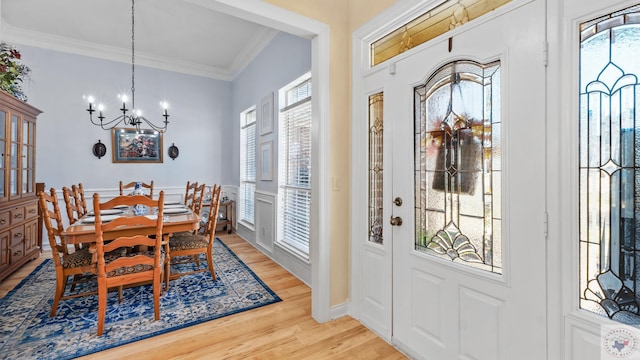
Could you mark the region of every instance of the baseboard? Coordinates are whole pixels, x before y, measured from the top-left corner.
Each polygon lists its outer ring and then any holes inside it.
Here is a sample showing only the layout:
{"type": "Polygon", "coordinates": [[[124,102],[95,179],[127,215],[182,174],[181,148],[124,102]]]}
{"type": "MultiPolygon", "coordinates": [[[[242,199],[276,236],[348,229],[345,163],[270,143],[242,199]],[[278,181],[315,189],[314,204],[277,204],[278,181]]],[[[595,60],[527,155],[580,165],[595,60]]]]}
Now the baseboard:
{"type": "Polygon", "coordinates": [[[349,315],[349,304],[350,303],[346,302],[335,306],[330,307],[330,314],[329,312],[330,319],[336,319],[344,316],[349,315]]]}

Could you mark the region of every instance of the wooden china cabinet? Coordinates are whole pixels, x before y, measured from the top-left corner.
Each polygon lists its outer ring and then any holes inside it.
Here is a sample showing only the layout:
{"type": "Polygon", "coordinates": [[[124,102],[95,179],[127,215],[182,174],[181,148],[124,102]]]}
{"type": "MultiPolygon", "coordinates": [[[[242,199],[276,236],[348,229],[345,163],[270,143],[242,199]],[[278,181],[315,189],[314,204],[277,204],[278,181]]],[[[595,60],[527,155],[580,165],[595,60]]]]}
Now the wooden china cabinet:
{"type": "Polygon", "coordinates": [[[40,222],[36,192],[35,174],[36,132],[36,119],[41,111],[26,103],[0,91],[0,281],[28,261],[35,259],[39,256],[42,245],[42,233],[38,231],[40,222]]]}

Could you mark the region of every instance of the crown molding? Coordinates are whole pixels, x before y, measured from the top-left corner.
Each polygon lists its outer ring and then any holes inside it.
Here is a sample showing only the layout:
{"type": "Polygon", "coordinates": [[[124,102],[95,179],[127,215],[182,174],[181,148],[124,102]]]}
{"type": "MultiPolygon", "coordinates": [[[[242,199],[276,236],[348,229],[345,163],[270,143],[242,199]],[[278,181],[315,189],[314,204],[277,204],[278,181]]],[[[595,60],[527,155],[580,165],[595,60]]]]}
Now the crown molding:
{"type": "Polygon", "coordinates": [[[253,60],[273,39],[280,31],[267,27],[263,27],[259,33],[255,36],[251,42],[247,43],[242,52],[240,52],[231,65],[229,72],[233,75],[232,78],[234,78],[240,74],[244,68],[250,64],[253,60]]]}
{"type": "Polygon", "coordinates": [[[325,24],[317,20],[310,18],[304,16],[281,7],[268,3],[262,0],[182,0],[201,7],[232,16],[273,29],[311,40],[316,36],[318,31],[324,31],[325,24]],[[305,24],[302,26],[296,26],[299,24],[305,24]]]}
{"type": "MultiPolygon", "coordinates": [[[[244,49],[236,58],[230,68],[222,68],[200,63],[190,62],[164,56],[154,55],[136,50],[136,65],[226,81],[231,81],[265,48],[278,32],[272,29],[264,28],[244,49]]],[[[131,63],[131,50],[127,49],[68,38],[30,30],[13,26],[2,20],[0,31],[2,35],[2,41],[79,55],[126,63],[131,63]]]]}

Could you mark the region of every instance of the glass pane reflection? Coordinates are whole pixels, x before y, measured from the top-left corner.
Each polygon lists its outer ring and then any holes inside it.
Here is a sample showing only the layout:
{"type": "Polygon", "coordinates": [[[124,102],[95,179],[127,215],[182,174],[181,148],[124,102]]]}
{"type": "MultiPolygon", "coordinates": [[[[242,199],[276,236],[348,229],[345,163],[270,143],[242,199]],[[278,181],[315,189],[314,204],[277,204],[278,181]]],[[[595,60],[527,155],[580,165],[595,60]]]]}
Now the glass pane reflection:
{"type": "Polygon", "coordinates": [[[369,241],[381,244],[383,243],[383,158],[383,131],[384,127],[383,114],[383,92],[369,96],[369,199],[369,241]]]}
{"type": "Polygon", "coordinates": [[[640,45],[640,7],[635,6],[580,25],[581,41],[580,47],[579,178],[579,194],[580,304],[581,308],[630,325],[640,325],[640,277],[638,271],[640,259],[640,151],[638,111],[640,63],[637,59],[637,50],[640,45]]]}
{"type": "Polygon", "coordinates": [[[499,103],[500,65],[498,61],[483,65],[472,61],[457,61],[444,66],[433,74],[424,85],[415,88],[415,167],[416,171],[415,182],[416,225],[415,246],[416,250],[491,272],[502,273],[500,198],[500,126],[499,103]]]}

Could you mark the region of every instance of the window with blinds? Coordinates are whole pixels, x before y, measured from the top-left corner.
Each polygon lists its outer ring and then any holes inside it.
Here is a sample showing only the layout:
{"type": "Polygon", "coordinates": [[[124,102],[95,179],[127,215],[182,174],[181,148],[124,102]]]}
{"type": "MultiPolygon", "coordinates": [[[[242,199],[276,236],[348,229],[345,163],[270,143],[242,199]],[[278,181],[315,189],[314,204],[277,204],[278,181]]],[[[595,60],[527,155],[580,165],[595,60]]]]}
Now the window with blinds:
{"type": "Polygon", "coordinates": [[[311,117],[312,113],[311,100],[311,82],[310,73],[306,75],[280,90],[281,104],[279,122],[279,180],[278,239],[279,244],[308,260],[309,256],[309,235],[311,192],[311,117]]]}
{"type": "Polygon", "coordinates": [[[247,110],[241,114],[241,137],[240,160],[240,183],[238,207],[239,216],[238,220],[246,223],[252,225],[254,224],[254,195],[256,183],[256,112],[255,107],[247,110]]]}

